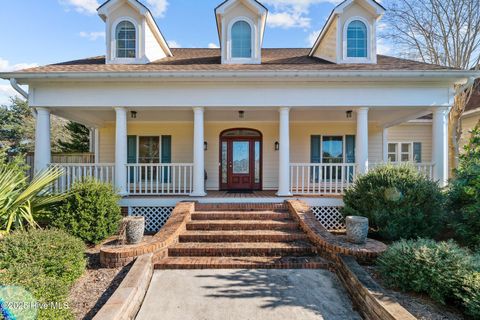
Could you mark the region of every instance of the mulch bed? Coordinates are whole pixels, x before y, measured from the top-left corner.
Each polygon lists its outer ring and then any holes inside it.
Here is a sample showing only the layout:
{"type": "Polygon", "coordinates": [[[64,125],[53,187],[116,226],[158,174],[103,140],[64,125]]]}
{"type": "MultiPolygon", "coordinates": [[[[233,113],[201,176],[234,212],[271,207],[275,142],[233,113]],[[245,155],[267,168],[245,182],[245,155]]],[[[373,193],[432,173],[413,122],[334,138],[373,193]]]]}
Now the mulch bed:
{"type": "Polygon", "coordinates": [[[99,253],[100,246],[87,249],[86,254],[88,259],[86,272],[74,285],[70,292],[69,300],[69,304],[76,318],[85,320],[92,319],[95,315],[111,296],[115,291],[130,270],[131,264],[122,268],[107,269],[101,267],[100,262],[99,253]]]}
{"type": "Polygon", "coordinates": [[[455,308],[439,304],[435,302],[427,296],[414,293],[407,293],[394,290],[385,287],[381,278],[375,266],[363,266],[368,273],[372,276],[377,283],[383,286],[387,293],[396,299],[398,303],[406,309],[419,320],[462,320],[466,318],[455,308]]]}

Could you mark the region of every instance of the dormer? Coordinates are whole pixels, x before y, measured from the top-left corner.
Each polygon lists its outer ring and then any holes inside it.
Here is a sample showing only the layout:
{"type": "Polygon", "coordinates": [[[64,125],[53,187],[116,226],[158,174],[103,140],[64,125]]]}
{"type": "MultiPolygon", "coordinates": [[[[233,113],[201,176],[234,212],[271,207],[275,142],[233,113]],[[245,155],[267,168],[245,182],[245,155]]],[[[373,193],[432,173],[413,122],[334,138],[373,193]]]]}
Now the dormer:
{"type": "Polygon", "coordinates": [[[99,15],[106,24],[106,64],[146,64],[167,57],[171,57],[172,53],[168,45],[158,27],[149,9],[136,0],[109,0],[97,9],[99,15]]]}
{"type": "Polygon", "coordinates": [[[366,64],[377,64],[377,24],[385,12],[385,8],[373,0],[348,0],[343,2],[334,9],[314,45],[309,55],[339,64],[355,63],[366,64]]]}
{"type": "Polygon", "coordinates": [[[268,10],[256,0],[227,0],[216,8],[215,12],[220,43],[222,64],[261,64],[261,54],[264,34],[268,10]]]}

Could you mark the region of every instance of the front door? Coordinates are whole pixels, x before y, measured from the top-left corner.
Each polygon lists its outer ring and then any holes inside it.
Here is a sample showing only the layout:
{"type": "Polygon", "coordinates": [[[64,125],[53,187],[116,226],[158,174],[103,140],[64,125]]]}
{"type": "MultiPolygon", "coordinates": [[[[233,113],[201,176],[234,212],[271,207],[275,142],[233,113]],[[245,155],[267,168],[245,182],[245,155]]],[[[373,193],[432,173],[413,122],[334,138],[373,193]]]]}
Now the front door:
{"type": "Polygon", "coordinates": [[[261,136],[258,132],[245,129],[236,129],[225,133],[221,136],[221,158],[220,160],[221,190],[257,190],[261,189],[261,136]]]}

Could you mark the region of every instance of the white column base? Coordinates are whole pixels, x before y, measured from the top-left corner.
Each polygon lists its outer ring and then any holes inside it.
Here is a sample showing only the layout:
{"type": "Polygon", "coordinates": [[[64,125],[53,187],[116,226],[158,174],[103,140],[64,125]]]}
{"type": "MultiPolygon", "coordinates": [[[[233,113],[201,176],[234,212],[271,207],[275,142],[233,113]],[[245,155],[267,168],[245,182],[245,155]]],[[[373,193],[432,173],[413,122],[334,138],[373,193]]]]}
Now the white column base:
{"type": "Polygon", "coordinates": [[[293,195],[293,194],[289,192],[287,193],[283,193],[277,192],[276,195],[278,197],[292,197],[293,195]]]}
{"type": "Polygon", "coordinates": [[[205,192],[201,193],[203,192],[199,192],[195,193],[192,193],[188,195],[191,197],[203,197],[207,196],[207,193],[205,192]]]}

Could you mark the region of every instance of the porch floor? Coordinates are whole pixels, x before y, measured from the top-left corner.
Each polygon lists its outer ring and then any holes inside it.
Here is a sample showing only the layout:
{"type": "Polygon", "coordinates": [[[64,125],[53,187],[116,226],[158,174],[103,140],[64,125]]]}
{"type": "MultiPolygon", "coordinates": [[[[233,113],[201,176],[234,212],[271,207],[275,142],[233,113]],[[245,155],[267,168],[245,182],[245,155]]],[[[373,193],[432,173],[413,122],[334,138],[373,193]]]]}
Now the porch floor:
{"type": "Polygon", "coordinates": [[[273,190],[267,190],[247,192],[241,192],[217,191],[210,190],[205,197],[194,197],[174,195],[147,195],[149,194],[130,195],[124,198],[176,198],[183,197],[191,199],[199,199],[212,198],[216,199],[220,198],[227,199],[240,199],[263,198],[261,199],[270,198],[286,199],[297,198],[326,198],[324,197],[342,199],[343,197],[339,195],[323,194],[301,195],[295,195],[288,197],[280,197],[276,195],[277,191],[273,190]]]}

